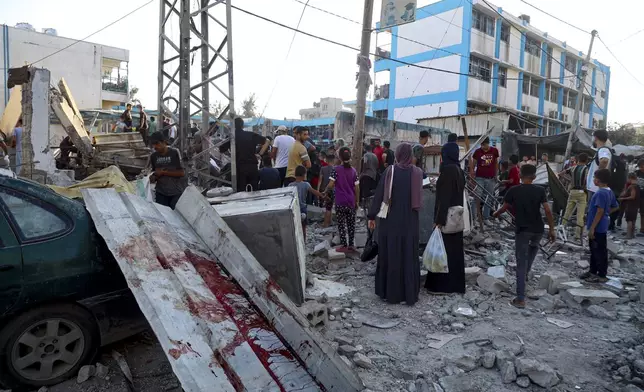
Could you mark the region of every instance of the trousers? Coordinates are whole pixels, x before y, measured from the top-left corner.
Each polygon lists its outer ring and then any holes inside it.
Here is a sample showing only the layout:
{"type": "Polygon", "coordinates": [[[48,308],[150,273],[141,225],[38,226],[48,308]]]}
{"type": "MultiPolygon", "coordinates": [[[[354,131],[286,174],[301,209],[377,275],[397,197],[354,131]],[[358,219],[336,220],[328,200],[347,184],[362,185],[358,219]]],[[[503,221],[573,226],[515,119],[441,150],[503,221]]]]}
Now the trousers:
{"type": "Polygon", "coordinates": [[[338,228],[340,239],[341,245],[344,247],[350,246],[354,246],[355,226],[356,211],[354,207],[344,206],[336,206],[336,216],[338,223],[338,228]],[[347,239],[347,233],[348,235],[348,242],[347,239]]]}
{"type": "Polygon", "coordinates": [[[594,240],[590,238],[589,243],[591,255],[590,260],[590,273],[597,275],[601,277],[606,277],[608,268],[608,260],[607,237],[607,233],[597,233],[596,231],[594,240]]]}
{"type": "Polygon", "coordinates": [[[481,191],[480,194],[482,200],[488,202],[483,204],[483,219],[487,219],[490,215],[490,207],[487,205],[490,203],[494,203],[494,199],[495,185],[496,183],[494,178],[489,178],[477,177],[476,180],[477,184],[485,190],[485,192],[481,191]]]}
{"type": "Polygon", "coordinates": [[[571,217],[576,206],[577,212],[577,217],[575,235],[577,239],[581,238],[582,230],[585,225],[586,208],[588,201],[586,193],[582,190],[576,190],[574,189],[570,191],[566,209],[564,215],[564,224],[568,224],[571,217]]]}
{"type": "Polygon", "coordinates": [[[525,300],[525,292],[526,278],[530,271],[535,258],[538,252],[543,233],[520,232],[516,234],[515,247],[515,252],[517,267],[516,266],[517,289],[517,298],[520,300],[525,300]]]}

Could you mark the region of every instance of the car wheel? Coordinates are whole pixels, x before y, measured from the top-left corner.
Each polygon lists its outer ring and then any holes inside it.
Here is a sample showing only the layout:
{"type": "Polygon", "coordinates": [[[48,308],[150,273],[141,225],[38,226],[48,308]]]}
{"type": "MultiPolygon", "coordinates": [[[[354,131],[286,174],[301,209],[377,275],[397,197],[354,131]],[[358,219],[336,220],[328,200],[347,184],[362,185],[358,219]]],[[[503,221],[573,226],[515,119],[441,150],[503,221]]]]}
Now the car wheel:
{"type": "Polygon", "coordinates": [[[20,315],[9,322],[0,332],[0,383],[6,388],[15,388],[19,386],[31,386],[36,387],[56,384],[76,375],[81,366],[89,362],[97,353],[100,343],[97,325],[92,314],[79,306],[71,304],[59,304],[33,309],[20,315]]]}

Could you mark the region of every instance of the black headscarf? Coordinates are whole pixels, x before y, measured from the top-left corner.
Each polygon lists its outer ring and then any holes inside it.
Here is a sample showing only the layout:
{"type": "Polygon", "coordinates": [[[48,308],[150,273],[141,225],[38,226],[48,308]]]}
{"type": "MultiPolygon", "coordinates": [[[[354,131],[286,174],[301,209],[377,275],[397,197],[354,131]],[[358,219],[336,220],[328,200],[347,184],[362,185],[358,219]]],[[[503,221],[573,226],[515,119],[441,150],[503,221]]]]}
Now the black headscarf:
{"type": "Polygon", "coordinates": [[[453,142],[448,142],[441,148],[442,162],[441,167],[447,165],[453,165],[451,164],[460,165],[459,158],[459,154],[460,150],[458,144],[453,142]]]}

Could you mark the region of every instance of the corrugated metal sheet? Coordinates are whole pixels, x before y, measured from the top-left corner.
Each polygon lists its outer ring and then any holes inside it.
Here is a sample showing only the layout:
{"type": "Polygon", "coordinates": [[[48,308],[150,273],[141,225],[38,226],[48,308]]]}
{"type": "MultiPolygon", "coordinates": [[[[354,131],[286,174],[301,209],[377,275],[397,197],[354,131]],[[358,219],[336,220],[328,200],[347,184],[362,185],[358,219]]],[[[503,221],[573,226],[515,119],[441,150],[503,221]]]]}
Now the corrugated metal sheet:
{"type": "Polygon", "coordinates": [[[222,269],[210,250],[182,217],[177,212],[126,193],[119,194],[110,189],[85,189],[82,194],[99,232],[103,236],[121,268],[136,299],[158,338],[183,389],[188,392],[223,391],[318,391],[323,390],[260,313],[251,304],[243,291],[222,269]]]}

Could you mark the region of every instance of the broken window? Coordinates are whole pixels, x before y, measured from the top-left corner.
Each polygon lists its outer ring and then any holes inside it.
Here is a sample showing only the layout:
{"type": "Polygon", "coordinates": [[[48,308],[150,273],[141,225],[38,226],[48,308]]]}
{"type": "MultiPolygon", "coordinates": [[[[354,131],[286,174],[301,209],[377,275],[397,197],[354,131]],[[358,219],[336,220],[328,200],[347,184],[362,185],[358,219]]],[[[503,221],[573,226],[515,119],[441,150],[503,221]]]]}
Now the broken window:
{"type": "Polygon", "coordinates": [[[487,82],[491,82],[491,63],[482,59],[472,56],[470,58],[469,71],[469,75],[476,78],[487,82]]]}

